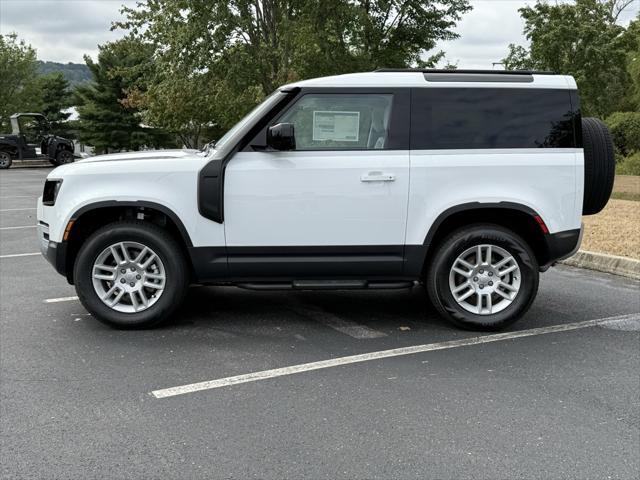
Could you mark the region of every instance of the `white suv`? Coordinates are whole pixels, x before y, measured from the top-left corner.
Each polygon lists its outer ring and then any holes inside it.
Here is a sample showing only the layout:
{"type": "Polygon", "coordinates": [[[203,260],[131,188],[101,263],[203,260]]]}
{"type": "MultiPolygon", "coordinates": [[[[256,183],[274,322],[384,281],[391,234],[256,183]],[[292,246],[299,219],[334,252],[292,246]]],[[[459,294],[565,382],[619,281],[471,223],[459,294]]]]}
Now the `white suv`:
{"type": "Polygon", "coordinates": [[[581,215],[600,212],[610,196],[614,171],[612,144],[606,128],[596,119],[581,119],[576,83],[571,77],[532,72],[385,70],[300,81],[277,90],[206,151],[149,151],[98,156],[57,168],[50,173],[38,204],[38,222],[43,254],[75,286],[82,304],[99,320],[117,327],[149,327],[167,318],[180,305],[189,284],[228,285],[254,289],[406,289],[421,281],[438,311],[460,327],[495,330],[516,320],[529,308],[537,292],[539,273],[577,249],[581,239],[581,215]]]}

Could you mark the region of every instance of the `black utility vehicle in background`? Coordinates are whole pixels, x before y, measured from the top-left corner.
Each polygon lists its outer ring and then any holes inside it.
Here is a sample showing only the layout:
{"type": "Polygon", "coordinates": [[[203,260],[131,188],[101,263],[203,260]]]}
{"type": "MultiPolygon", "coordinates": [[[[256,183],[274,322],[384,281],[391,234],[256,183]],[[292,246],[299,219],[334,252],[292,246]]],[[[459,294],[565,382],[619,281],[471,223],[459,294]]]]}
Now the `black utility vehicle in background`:
{"type": "Polygon", "coordinates": [[[8,169],[12,164],[13,160],[47,160],[55,166],[74,161],[74,146],[72,141],[55,135],[51,131],[50,124],[44,115],[37,113],[17,113],[10,117],[12,130],[12,134],[0,134],[0,169],[8,169]]]}

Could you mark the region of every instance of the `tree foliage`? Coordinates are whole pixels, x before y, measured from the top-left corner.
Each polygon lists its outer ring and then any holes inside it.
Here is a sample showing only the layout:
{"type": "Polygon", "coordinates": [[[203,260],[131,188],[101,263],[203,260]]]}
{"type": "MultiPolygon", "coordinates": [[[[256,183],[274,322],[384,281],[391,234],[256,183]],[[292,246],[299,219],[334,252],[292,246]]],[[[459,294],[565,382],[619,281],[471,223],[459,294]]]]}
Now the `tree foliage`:
{"type": "Polygon", "coordinates": [[[576,0],[575,3],[539,3],[518,9],[525,22],[524,32],[530,43],[529,48],[510,44],[508,56],[503,60],[507,69],[521,68],[546,70],[574,76],[580,89],[584,114],[604,117],[616,110],[628,108],[629,90],[633,82],[627,67],[629,52],[635,47],[631,35],[625,35],[625,28],[615,23],[616,18],[625,3],[620,1],[576,0]]]}
{"type": "Polygon", "coordinates": [[[93,76],[92,82],[78,86],[76,90],[79,118],[77,126],[80,140],[84,143],[94,146],[97,152],[105,153],[110,151],[137,150],[144,146],[153,146],[158,147],[170,142],[168,137],[162,132],[141,125],[141,117],[137,109],[127,103],[126,96],[129,88],[137,83],[140,67],[146,65],[150,59],[150,52],[141,44],[129,38],[125,38],[100,47],[97,62],[86,56],[85,60],[93,76]]]}
{"type": "Polygon", "coordinates": [[[249,109],[280,85],[305,78],[373,69],[380,67],[430,66],[442,57],[441,51],[426,57],[438,41],[458,38],[453,29],[460,17],[471,8],[466,0],[325,0],[321,2],[309,0],[149,0],[144,4],[122,9],[127,19],[116,26],[130,31],[132,35],[153,48],[153,69],[147,72],[147,84],[141,89],[132,91],[138,104],[145,107],[145,119],[195,139],[204,128],[229,128],[249,109]]]}
{"type": "Polygon", "coordinates": [[[8,35],[0,35],[0,132],[8,131],[9,127],[8,118],[12,114],[29,109],[33,106],[27,90],[36,73],[36,51],[22,40],[18,40],[17,35],[10,34],[8,35]]]}
{"type": "Polygon", "coordinates": [[[640,112],[616,112],[607,118],[606,122],[610,130],[617,153],[623,156],[627,156],[634,152],[640,152],[640,112]]]}
{"type": "Polygon", "coordinates": [[[51,73],[53,74],[39,76],[35,77],[31,83],[27,88],[35,111],[44,114],[50,122],[53,131],[57,134],[63,136],[69,136],[69,130],[67,122],[71,114],[66,110],[73,105],[73,97],[69,88],[69,83],[61,73],[51,73]]]}

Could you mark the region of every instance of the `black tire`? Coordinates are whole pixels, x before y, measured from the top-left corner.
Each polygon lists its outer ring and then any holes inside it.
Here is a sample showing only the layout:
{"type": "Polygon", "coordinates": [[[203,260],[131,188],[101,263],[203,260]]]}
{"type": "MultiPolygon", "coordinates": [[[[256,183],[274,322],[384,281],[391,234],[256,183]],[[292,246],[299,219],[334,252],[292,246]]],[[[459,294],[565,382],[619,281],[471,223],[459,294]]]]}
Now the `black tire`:
{"type": "Polygon", "coordinates": [[[62,165],[67,163],[71,163],[75,160],[74,159],[73,153],[68,150],[62,149],[57,152],[56,155],[55,161],[50,162],[56,165],[62,165]]]}
{"type": "Polygon", "coordinates": [[[612,138],[606,125],[596,118],[582,118],[582,131],[584,154],[584,182],[583,215],[593,215],[601,211],[607,204],[612,192],[615,174],[615,156],[612,138]]]}
{"type": "Polygon", "coordinates": [[[155,225],[138,221],[121,221],[107,225],[93,233],[84,243],[77,255],[74,267],[74,278],[77,294],[84,307],[98,320],[112,327],[124,329],[134,329],[154,327],[167,320],[182,302],[189,284],[189,273],[183,250],[174,238],[165,230],[155,225]],[[160,258],[164,265],[166,276],[164,290],[155,303],[145,310],[134,313],[126,313],[114,310],[101,301],[93,286],[92,277],[93,265],[100,253],[109,246],[122,241],[137,242],[152,249],[160,258]]]}
{"type": "Polygon", "coordinates": [[[537,293],[539,280],[538,263],[532,250],[522,238],[506,228],[491,224],[476,224],[454,231],[437,246],[424,279],[429,296],[434,306],[443,317],[457,326],[468,330],[491,331],[502,329],[519,319],[529,308],[537,293]],[[485,244],[501,247],[516,260],[521,274],[519,290],[513,299],[511,304],[498,313],[481,315],[469,312],[459,305],[452,294],[449,282],[449,274],[456,259],[469,248],[485,244]]]}
{"type": "Polygon", "coordinates": [[[0,169],[6,169],[10,168],[12,164],[12,160],[11,155],[9,152],[4,151],[0,151],[0,169]]]}

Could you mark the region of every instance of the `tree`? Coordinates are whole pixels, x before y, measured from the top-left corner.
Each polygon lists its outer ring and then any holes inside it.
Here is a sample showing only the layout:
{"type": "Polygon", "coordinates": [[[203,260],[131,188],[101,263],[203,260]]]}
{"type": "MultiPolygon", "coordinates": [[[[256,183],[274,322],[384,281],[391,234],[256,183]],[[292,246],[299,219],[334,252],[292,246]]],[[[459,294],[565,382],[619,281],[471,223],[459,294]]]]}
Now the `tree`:
{"type": "Polygon", "coordinates": [[[45,114],[50,123],[53,131],[60,136],[69,136],[69,131],[67,121],[70,116],[70,112],[65,112],[69,107],[73,106],[73,97],[69,88],[69,83],[60,72],[36,77],[26,89],[26,93],[31,97],[34,111],[45,114]]]}
{"type": "Polygon", "coordinates": [[[524,33],[530,42],[529,48],[513,45],[509,45],[509,55],[503,60],[507,69],[531,68],[573,75],[580,89],[584,114],[604,117],[624,106],[628,99],[628,93],[632,80],[627,68],[627,55],[631,46],[623,27],[614,22],[625,2],[617,1],[576,0],[575,4],[563,3],[554,4],[538,3],[532,7],[524,7],[518,10],[525,21],[524,33]]]}
{"type": "Polygon", "coordinates": [[[82,142],[93,146],[99,152],[105,153],[110,151],[137,150],[144,146],[161,146],[170,142],[165,133],[141,125],[141,117],[139,111],[126,102],[127,91],[137,83],[138,69],[149,63],[151,59],[149,49],[129,37],[115,42],[100,46],[97,62],[85,55],[85,61],[93,76],[92,82],[78,86],[76,90],[79,117],[78,126],[79,137],[82,142]]]}
{"type": "Polygon", "coordinates": [[[637,17],[629,25],[625,33],[625,39],[631,47],[628,53],[627,68],[631,78],[632,84],[629,96],[630,109],[640,112],[640,12],[637,17]]]}
{"type": "Polygon", "coordinates": [[[470,7],[467,0],[325,0],[321,2],[310,0],[153,0],[122,9],[127,19],[114,27],[128,29],[133,36],[153,48],[154,72],[149,72],[142,92],[135,90],[136,100],[145,106],[145,119],[192,137],[205,127],[229,128],[249,109],[280,85],[305,78],[386,67],[401,67],[431,65],[443,56],[440,51],[424,59],[438,41],[456,38],[455,24],[470,7]]]}
{"type": "Polygon", "coordinates": [[[0,133],[10,129],[8,120],[9,116],[21,110],[25,110],[31,105],[29,96],[25,95],[25,90],[33,80],[36,74],[36,51],[22,40],[19,41],[16,34],[0,35],[0,133]]]}

